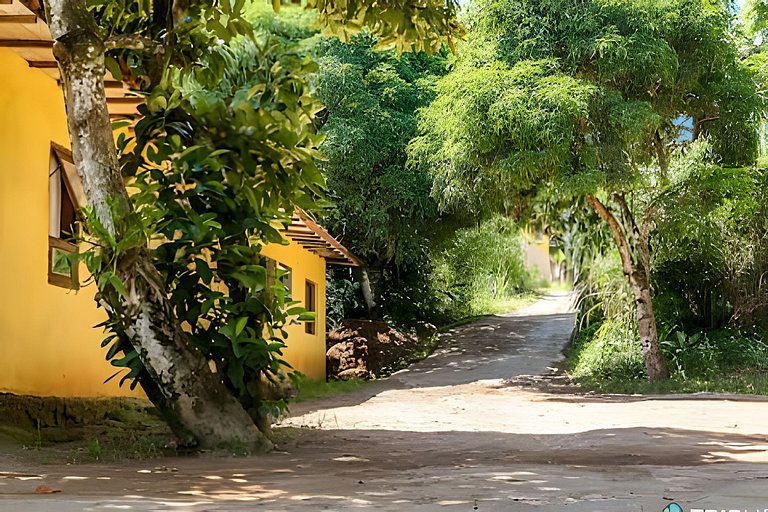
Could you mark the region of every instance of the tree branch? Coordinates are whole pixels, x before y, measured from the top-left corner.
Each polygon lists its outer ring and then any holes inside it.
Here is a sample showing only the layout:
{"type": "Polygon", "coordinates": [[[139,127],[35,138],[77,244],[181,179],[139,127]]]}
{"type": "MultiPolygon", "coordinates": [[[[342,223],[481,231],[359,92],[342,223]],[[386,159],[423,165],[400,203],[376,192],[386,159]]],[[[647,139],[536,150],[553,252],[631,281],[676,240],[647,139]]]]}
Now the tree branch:
{"type": "Polygon", "coordinates": [[[633,274],[633,262],[631,253],[627,241],[626,237],[623,232],[620,224],[615,217],[595,195],[587,194],[585,198],[588,205],[607,223],[616,243],[622,263],[622,269],[625,275],[629,277],[633,274]]]}
{"type": "Polygon", "coordinates": [[[693,121],[692,140],[697,141],[701,133],[701,124],[708,122],[714,121],[719,119],[721,117],[718,115],[713,115],[711,116],[705,117],[698,119],[694,116],[693,121]]]}
{"type": "Polygon", "coordinates": [[[646,209],[641,222],[640,230],[640,234],[642,238],[647,240],[650,235],[651,226],[654,216],[658,209],[653,203],[646,209]]]}
{"type": "Polygon", "coordinates": [[[104,46],[106,51],[118,49],[143,50],[161,51],[163,49],[162,45],[152,39],[135,34],[120,34],[111,36],[104,40],[104,46]]]}
{"type": "Polygon", "coordinates": [[[621,211],[622,218],[626,226],[630,227],[628,230],[631,237],[636,240],[640,233],[640,231],[634,219],[634,217],[626,201],[624,194],[615,193],[612,197],[613,201],[618,205],[621,211]]]}

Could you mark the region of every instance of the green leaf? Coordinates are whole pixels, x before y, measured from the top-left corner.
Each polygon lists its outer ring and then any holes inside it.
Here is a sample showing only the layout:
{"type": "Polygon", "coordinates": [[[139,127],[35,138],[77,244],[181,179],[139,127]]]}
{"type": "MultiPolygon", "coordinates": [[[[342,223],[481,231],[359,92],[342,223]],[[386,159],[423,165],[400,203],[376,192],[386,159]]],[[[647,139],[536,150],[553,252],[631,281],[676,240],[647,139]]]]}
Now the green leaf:
{"type": "Polygon", "coordinates": [[[204,283],[210,284],[213,278],[213,273],[210,267],[206,261],[200,258],[195,258],[195,265],[196,271],[204,283]]]}
{"type": "Polygon", "coordinates": [[[131,367],[134,361],[138,362],[137,357],[138,359],[138,354],[136,351],[132,351],[120,359],[110,361],[112,366],[121,367],[131,367]]]}
{"type": "Polygon", "coordinates": [[[128,293],[123,283],[117,275],[111,274],[109,277],[109,282],[112,287],[123,297],[127,297],[128,293]]]}
{"type": "Polygon", "coordinates": [[[243,331],[248,321],[248,317],[240,317],[237,321],[235,327],[235,336],[239,336],[243,331]]]}
{"type": "Polygon", "coordinates": [[[111,73],[115,80],[122,81],[123,75],[120,67],[118,63],[114,58],[110,56],[106,56],[105,63],[107,70],[111,73]]]}
{"type": "Polygon", "coordinates": [[[105,384],[109,382],[119,375],[124,371],[122,370],[120,370],[116,372],[103,381],[103,384],[105,384]]]}

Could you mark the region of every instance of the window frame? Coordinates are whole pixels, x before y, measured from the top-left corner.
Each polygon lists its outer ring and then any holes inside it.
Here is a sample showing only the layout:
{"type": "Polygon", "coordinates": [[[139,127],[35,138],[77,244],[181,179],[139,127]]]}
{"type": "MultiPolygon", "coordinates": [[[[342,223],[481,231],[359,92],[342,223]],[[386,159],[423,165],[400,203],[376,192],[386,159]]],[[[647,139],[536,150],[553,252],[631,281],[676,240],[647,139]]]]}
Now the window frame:
{"type": "MultiPolygon", "coordinates": [[[[305,279],[304,302],[304,306],[306,311],[315,313],[317,316],[317,284],[309,279],[305,279]]],[[[304,322],[305,330],[305,334],[313,335],[317,335],[317,317],[313,320],[304,322]]]]}
{"type": "Polygon", "coordinates": [[[278,262],[277,269],[285,273],[279,279],[283,285],[286,291],[286,296],[291,297],[293,293],[293,272],[291,267],[282,263],[278,262]]]}
{"type": "Polygon", "coordinates": [[[77,245],[59,238],[48,236],[48,283],[52,285],[73,290],[79,289],[79,276],[77,260],[70,260],[71,268],[70,277],[53,271],[54,257],[55,251],[60,251],[68,255],[77,254],[78,250],[77,245]]]}
{"type": "MultiPolygon", "coordinates": [[[[48,233],[48,254],[47,261],[48,265],[47,278],[48,283],[55,286],[72,290],[79,290],[79,272],[77,260],[70,259],[71,272],[69,276],[54,272],[53,267],[55,259],[55,252],[58,251],[70,255],[78,253],[78,245],[61,237],[62,233],[61,226],[58,227],[59,237],[51,236],[51,225],[52,217],[50,209],[55,206],[51,194],[51,179],[56,172],[60,181],[59,192],[61,196],[66,194],[75,211],[75,221],[81,220],[79,190],[81,198],[83,196],[82,189],[78,179],[77,183],[72,183],[77,177],[70,176],[66,168],[66,163],[74,167],[71,151],[57,144],[52,142],[50,148],[50,163],[55,162],[57,166],[55,170],[49,164],[48,196],[49,218],[48,233]],[[75,188],[79,185],[80,187],[76,192],[75,188]]],[[[62,198],[56,200],[57,207],[62,209],[62,198]]],[[[58,216],[59,222],[61,222],[61,212],[58,216]]]]}

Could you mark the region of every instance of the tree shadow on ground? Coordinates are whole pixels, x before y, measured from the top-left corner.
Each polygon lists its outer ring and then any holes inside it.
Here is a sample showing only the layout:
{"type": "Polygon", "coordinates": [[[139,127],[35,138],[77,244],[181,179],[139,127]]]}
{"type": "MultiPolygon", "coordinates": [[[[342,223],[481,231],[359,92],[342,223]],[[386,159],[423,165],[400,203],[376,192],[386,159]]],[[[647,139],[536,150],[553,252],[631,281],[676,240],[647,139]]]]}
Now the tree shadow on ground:
{"type": "Polygon", "coordinates": [[[290,411],[291,416],[302,415],[324,409],[358,405],[385,391],[401,389],[471,384],[480,380],[498,380],[511,379],[522,375],[539,374],[559,356],[574,326],[575,317],[573,313],[561,314],[526,316],[519,317],[500,315],[488,316],[469,324],[457,327],[442,334],[440,341],[432,354],[387,378],[374,381],[358,390],[314,401],[291,404],[290,411]]]}
{"type": "MultiPolygon", "coordinates": [[[[724,481],[737,479],[761,485],[768,476],[764,465],[748,463],[765,461],[766,437],[671,429],[632,428],[628,429],[603,429],[564,435],[513,434],[498,432],[426,432],[370,430],[328,430],[302,431],[278,452],[266,456],[242,458],[178,458],[105,466],[50,467],[39,481],[56,488],[68,496],[110,496],[118,508],[147,510],[131,502],[190,500],[184,511],[212,510],[211,504],[235,503],[240,505],[220,510],[250,510],[249,502],[272,510],[341,508],[384,508],[403,511],[411,505],[452,505],[458,510],[471,510],[473,504],[496,501],[532,505],[562,502],[564,492],[573,499],[610,495],[617,500],[616,491],[605,490],[605,481],[618,482],[628,498],[668,472],[676,490],[693,488],[702,482],[696,467],[710,468],[706,486],[721,473],[724,481]],[[747,462],[737,466],[725,462],[747,462]]],[[[658,481],[655,485],[662,491],[671,484],[658,481]]],[[[0,499],[7,496],[8,487],[0,487],[0,499]]]]}

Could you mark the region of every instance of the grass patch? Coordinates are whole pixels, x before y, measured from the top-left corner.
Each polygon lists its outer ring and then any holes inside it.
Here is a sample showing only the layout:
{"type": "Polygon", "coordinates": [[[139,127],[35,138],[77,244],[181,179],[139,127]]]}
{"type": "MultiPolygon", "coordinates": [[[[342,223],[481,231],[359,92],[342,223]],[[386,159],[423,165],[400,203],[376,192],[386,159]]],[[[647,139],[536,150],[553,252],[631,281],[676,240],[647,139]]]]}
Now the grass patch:
{"type": "Polygon", "coordinates": [[[52,427],[44,428],[40,434],[24,429],[4,426],[0,431],[7,441],[3,448],[8,452],[23,451],[25,461],[43,464],[79,464],[99,462],[119,462],[129,460],[143,460],[178,454],[174,447],[168,445],[173,436],[167,426],[161,423],[152,426],[115,424],[91,425],[64,428],[52,427]],[[11,442],[16,442],[16,450],[7,445],[11,442]]]}
{"type": "Polygon", "coordinates": [[[573,286],[570,282],[549,281],[539,288],[538,291],[539,293],[544,294],[548,292],[568,292],[573,291],[573,286]]]}
{"type": "Polygon", "coordinates": [[[489,300],[487,304],[479,305],[479,310],[485,315],[502,314],[511,313],[535,303],[541,296],[532,292],[519,295],[489,300]]]}
{"type": "Polygon", "coordinates": [[[768,395],[768,345],[762,341],[766,333],[753,329],[749,332],[726,328],[688,335],[681,332],[674,332],[664,337],[661,342],[662,351],[671,373],[670,379],[652,383],[647,381],[640,349],[633,330],[616,322],[606,321],[581,330],[566,354],[568,372],[574,382],[587,389],[604,393],[631,394],[672,394],[705,392],[768,395]]]}
{"type": "Polygon", "coordinates": [[[294,401],[298,402],[322,399],[359,390],[371,382],[360,379],[352,379],[345,381],[337,380],[328,382],[314,379],[307,379],[299,386],[299,392],[294,401]]]}
{"type": "Polygon", "coordinates": [[[574,380],[581,386],[597,392],[613,394],[638,394],[645,395],[668,394],[701,393],[699,392],[768,395],[768,373],[747,375],[726,375],[709,378],[699,377],[688,378],[684,379],[677,375],[672,376],[669,380],[651,383],[644,380],[615,380],[602,381],[589,378],[578,378],[574,380]]]}

